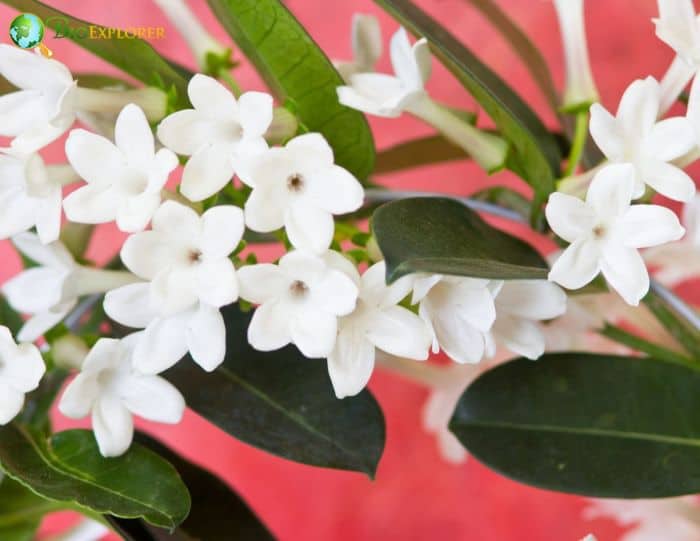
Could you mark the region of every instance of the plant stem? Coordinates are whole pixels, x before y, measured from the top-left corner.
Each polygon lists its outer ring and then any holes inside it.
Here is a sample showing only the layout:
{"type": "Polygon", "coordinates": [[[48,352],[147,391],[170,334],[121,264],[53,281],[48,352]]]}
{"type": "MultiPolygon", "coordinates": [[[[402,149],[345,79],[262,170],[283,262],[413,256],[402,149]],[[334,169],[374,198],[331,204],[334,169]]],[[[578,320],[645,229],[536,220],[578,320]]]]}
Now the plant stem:
{"type": "Polygon", "coordinates": [[[228,69],[220,69],[218,75],[218,77],[224,81],[229,87],[236,98],[240,97],[242,93],[242,89],[228,69]]]}
{"type": "Polygon", "coordinates": [[[576,118],[575,130],[570,153],[568,159],[567,167],[565,173],[565,178],[573,175],[581,159],[586,142],[588,131],[588,118],[589,116],[587,111],[582,111],[577,113],[576,118]]]}

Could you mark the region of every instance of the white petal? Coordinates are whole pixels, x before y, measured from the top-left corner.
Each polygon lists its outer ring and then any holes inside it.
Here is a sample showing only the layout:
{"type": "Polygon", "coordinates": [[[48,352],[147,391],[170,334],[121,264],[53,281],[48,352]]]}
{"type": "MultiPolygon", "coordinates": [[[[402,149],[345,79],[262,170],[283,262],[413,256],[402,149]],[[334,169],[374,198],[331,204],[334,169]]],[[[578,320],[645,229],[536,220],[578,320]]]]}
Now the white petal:
{"type": "MultiPolygon", "coordinates": [[[[696,139],[696,144],[700,144],[700,77],[695,77],[691,86],[687,107],[686,117],[694,131],[696,139]]],[[[685,63],[681,62],[686,69],[688,68],[685,63]]],[[[693,70],[693,76],[695,73],[693,70]]]]}
{"type": "Polygon", "coordinates": [[[548,223],[554,232],[560,237],[568,242],[573,242],[578,239],[589,233],[595,224],[595,215],[592,208],[576,197],[558,192],[554,192],[550,196],[545,209],[545,213],[548,223]]]}
{"type": "Polygon", "coordinates": [[[132,233],[143,231],[160,205],[161,200],[160,193],[143,193],[137,196],[128,198],[123,201],[117,210],[116,217],[116,222],[119,229],[123,232],[132,233]]]}
{"type": "Polygon", "coordinates": [[[223,318],[219,310],[211,306],[201,303],[199,309],[188,319],[187,336],[188,347],[193,360],[205,370],[210,372],[217,368],[224,360],[226,351],[226,330],[223,318]]]}
{"type": "Polygon", "coordinates": [[[390,53],[392,66],[397,77],[407,86],[413,88],[420,88],[423,84],[423,79],[421,71],[418,66],[411,46],[405,29],[401,26],[392,37],[390,43],[390,53]]]}
{"type": "Polygon", "coordinates": [[[289,344],[291,340],[290,323],[290,318],[291,314],[287,307],[281,303],[276,301],[271,301],[260,305],[255,311],[248,329],[247,335],[248,341],[252,347],[260,351],[271,351],[279,349],[289,344]]]}
{"type": "Polygon", "coordinates": [[[600,250],[596,243],[584,240],[580,240],[573,243],[568,247],[564,251],[554,263],[549,273],[548,279],[553,281],[569,289],[578,289],[591,282],[596,276],[600,269],[600,250]]]}
{"type": "Polygon", "coordinates": [[[149,166],[154,157],[155,151],[153,134],[145,115],[141,108],[134,104],[128,104],[122,110],[117,117],[115,125],[115,139],[116,145],[125,156],[130,166],[144,169],[149,166]]]}
{"type": "Polygon", "coordinates": [[[282,228],[284,224],[284,219],[287,202],[280,190],[267,189],[262,187],[254,188],[245,205],[245,220],[246,224],[251,230],[259,232],[270,232],[282,228]]]}
{"type": "Polygon", "coordinates": [[[651,187],[659,193],[667,197],[678,201],[687,202],[693,199],[696,192],[695,184],[690,176],[681,169],[671,164],[660,161],[650,160],[644,163],[643,173],[645,182],[651,187]]]}
{"type": "Polygon", "coordinates": [[[51,191],[51,193],[41,199],[39,204],[35,210],[35,218],[37,233],[42,243],[48,244],[59,239],[61,223],[62,201],[63,199],[60,187],[56,186],[51,191]]]}
{"type": "Polygon", "coordinates": [[[240,119],[240,123],[243,129],[245,137],[259,137],[263,135],[269,127],[273,117],[273,97],[266,93],[250,91],[242,94],[239,98],[238,103],[240,119]]]}
{"type": "Polygon", "coordinates": [[[358,294],[358,288],[354,281],[343,272],[335,269],[328,269],[317,283],[311,285],[311,297],[310,302],[323,311],[339,316],[347,315],[354,310],[358,294]]]}
{"type": "Polygon", "coordinates": [[[197,150],[188,161],[184,168],[181,186],[181,191],[184,196],[195,202],[205,199],[213,195],[226,186],[232,179],[234,172],[232,158],[232,151],[229,145],[221,143],[216,143],[204,146],[197,150]]]}
{"type": "Polygon", "coordinates": [[[174,266],[161,272],[152,280],[150,291],[152,301],[162,315],[174,315],[182,312],[195,305],[198,300],[197,292],[198,284],[198,272],[195,266],[174,266]]]}
{"type": "Polygon", "coordinates": [[[496,308],[499,319],[502,312],[524,318],[535,320],[546,320],[562,315],[566,310],[567,297],[563,290],[554,283],[543,280],[514,280],[505,282],[496,299],[496,308]]]}
{"type": "Polygon", "coordinates": [[[41,265],[45,266],[63,268],[71,268],[74,264],[73,257],[61,242],[57,242],[46,245],[41,242],[37,235],[29,233],[23,233],[13,237],[12,241],[19,251],[32,260],[41,265]]]}
{"type": "Polygon", "coordinates": [[[600,104],[596,103],[590,106],[590,123],[589,127],[590,133],[596,144],[606,157],[614,161],[621,161],[624,157],[624,138],[619,129],[616,119],[604,108],[600,104]]]}
{"type": "Polygon", "coordinates": [[[337,398],[357,395],[367,384],[373,371],[375,358],[375,346],[366,339],[362,330],[350,325],[341,329],[338,335],[335,347],[328,357],[327,365],[330,378],[337,398]]]}
{"type": "Polygon", "coordinates": [[[360,295],[365,301],[379,307],[388,307],[396,304],[406,297],[414,286],[415,280],[412,276],[408,275],[403,277],[389,285],[386,284],[386,265],[383,260],[374,264],[365,271],[361,278],[361,287],[360,295]]]}
{"type": "Polygon", "coordinates": [[[158,139],[167,147],[178,154],[191,156],[201,148],[212,141],[212,120],[207,118],[200,112],[190,109],[174,112],[161,121],[157,129],[158,139]]]}
{"type": "Polygon", "coordinates": [[[433,287],[441,281],[442,276],[437,274],[425,275],[420,274],[416,275],[413,281],[413,293],[411,301],[411,304],[417,304],[428,294],[433,287]]]}
{"type": "Polygon", "coordinates": [[[427,360],[432,339],[431,333],[420,318],[409,310],[399,306],[392,306],[381,310],[374,311],[368,321],[367,338],[378,348],[388,353],[401,357],[418,360],[427,360]]]}
{"type": "Polygon", "coordinates": [[[285,211],[284,222],[287,235],[294,248],[306,249],[319,254],[324,252],[330,247],[334,231],[334,224],[332,215],[328,211],[304,204],[295,204],[285,211]]]}
{"type": "Polygon", "coordinates": [[[4,425],[8,423],[19,414],[24,404],[24,394],[3,382],[0,382],[0,425],[4,425]]]}
{"type": "Polygon", "coordinates": [[[438,345],[451,359],[459,363],[478,363],[484,355],[485,345],[483,334],[473,327],[463,321],[448,314],[438,312],[428,315],[427,305],[424,299],[419,308],[419,312],[424,320],[431,320],[438,345]]]}
{"type": "Polygon", "coordinates": [[[609,245],[604,251],[601,263],[601,271],[608,282],[623,298],[630,305],[637,306],[640,300],[645,296],[649,289],[649,276],[643,260],[636,249],[615,245],[609,245]]]}
{"type": "Polygon", "coordinates": [[[12,348],[12,354],[3,360],[3,365],[0,369],[0,374],[3,380],[17,390],[26,393],[36,389],[46,370],[45,364],[39,350],[32,344],[23,343],[15,347],[14,342],[10,342],[12,348]]]}
{"type": "Polygon", "coordinates": [[[71,131],[65,145],[66,156],[78,175],[90,183],[102,185],[108,185],[114,183],[119,177],[125,165],[123,157],[118,148],[106,138],[82,129],[76,129],[71,131]]]}
{"type": "Polygon", "coordinates": [[[92,413],[92,424],[100,452],[105,457],[116,457],[127,451],[133,439],[133,421],[130,413],[123,405],[119,399],[111,395],[103,395],[96,403],[92,413]]]}
{"type": "Polygon", "coordinates": [[[351,76],[352,86],[341,86],[336,89],[339,102],[345,106],[371,114],[391,118],[399,117],[402,112],[401,106],[408,92],[399,79],[388,75],[375,73],[360,74],[351,76]]]}
{"type": "Polygon", "coordinates": [[[11,137],[19,135],[26,131],[28,127],[47,122],[50,114],[46,107],[41,93],[35,90],[26,90],[9,93],[0,97],[0,134],[11,137]]]}
{"type": "Polygon", "coordinates": [[[114,191],[102,185],[86,185],[74,191],[64,199],[63,205],[67,218],[71,221],[79,223],[95,224],[111,222],[116,219],[118,207],[120,202],[114,191]]]}
{"type": "Polygon", "coordinates": [[[174,201],[166,201],[160,207],[154,216],[152,222],[152,229],[156,231],[161,232],[173,238],[179,237],[189,239],[199,236],[201,230],[200,217],[193,209],[189,207],[174,201]]]}
{"type": "Polygon", "coordinates": [[[334,162],[333,150],[332,149],[323,135],[319,133],[312,132],[297,136],[288,141],[285,148],[292,151],[294,157],[301,162],[311,161],[315,166],[320,168],[324,166],[331,167],[334,162]]]}
{"type": "Polygon", "coordinates": [[[112,319],[123,325],[136,328],[145,328],[157,315],[150,302],[150,287],[148,283],[134,283],[110,291],[105,295],[104,304],[105,313],[112,319]]]}
{"type": "Polygon", "coordinates": [[[201,216],[202,234],[199,248],[206,257],[228,257],[236,248],[242,238],[245,226],[243,212],[240,208],[230,205],[223,205],[210,208],[201,216]]]}
{"type": "Polygon", "coordinates": [[[586,204],[593,208],[598,217],[615,217],[621,215],[628,207],[631,201],[634,184],[634,167],[628,164],[615,164],[606,166],[595,175],[589,187],[586,197],[586,204]]]}
{"type": "Polygon", "coordinates": [[[662,120],[655,124],[650,132],[644,139],[642,145],[643,152],[648,156],[658,160],[666,162],[678,158],[691,150],[695,145],[695,134],[690,123],[686,118],[678,117],[662,120]]]}
{"type": "Polygon", "coordinates": [[[68,313],[75,305],[78,301],[74,301],[67,304],[65,309],[59,310],[55,309],[38,312],[26,321],[17,335],[18,341],[27,342],[33,342],[40,338],[47,331],[51,329],[64,319],[68,313]]]}
{"type": "Polygon", "coordinates": [[[435,307],[445,319],[473,327],[483,332],[489,331],[495,319],[496,314],[493,297],[487,286],[488,282],[484,280],[477,280],[469,278],[459,278],[452,282],[441,282],[432,289],[427,299],[430,305],[435,307]]]}
{"type": "Polygon", "coordinates": [[[72,83],[72,76],[66,66],[57,60],[49,59],[7,44],[0,44],[0,72],[15,86],[22,88],[34,88],[43,89],[51,85],[66,85],[72,83]]]}
{"type": "Polygon", "coordinates": [[[235,268],[231,260],[225,257],[221,257],[214,259],[206,259],[197,266],[197,282],[196,286],[198,299],[202,302],[214,307],[221,307],[233,303],[238,298],[239,290],[235,268]]]}
{"type": "Polygon", "coordinates": [[[256,304],[261,304],[266,302],[271,299],[279,297],[288,283],[277,265],[269,264],[256,264],[241,267],[237,273],[240,288],[239,295],[249,302],[256,304]]]}
{"type": "Polygon", "coordinates": [[[513,352],[533,360],[538,358],[544,353],[545,347],[545,339],[538,325],[529,320],[515,317],[506,316],[498,319],[494,326],[493,331],[497,341],[513,352]]]}
{"type": "Polygon", "coordinates": [[[617,118],[627,138],[635,139],[648,133],[656,122],[659,111],[660,89],[657,81],[650,76],[643,80],[635,80],[625,91],[620,102],[617,113],[617,118]]]}
{"type": "Polygon", "coordinates": [[[375,16],[358,13],[354,13],[352,20],[352,28],[351,32],[354,57],[360,71],[366,72],[373,71],[374,65],[381,56],[382,50],[382,41],[381,30],[378,19],[375,16]]]}
{"type": "Polygon", "coordinates": [[[238,108],[235,98],[228,89],[215,79],[211,77],[200,74],[196,74],[190,81],[188,85],[188,96],[195,109],[202,112],[211,117],[216,118],[236,117],[238,113],[238,108]]]}
{"type": "Polygon", "coordinates": [[[364,191],[360,183],[350,172],[339,166],[335,165],[325,168],[306,178],[306,191],[303,198],[308,201],[310,205],[327,211],[333,214],[341,214],[354,211],[361,207],[364,199],[364,191]]]}
{"type": "Polygon", "coordinates": [[[157,374],[171,367],[186,355],[188,350],[187,337],[187,324],[190,313],[156,319],[147,326],[143,335],[136,345],[133,356],[134,367],[139,371],[145,374],[157,374]]]}
{"type": "Polygon", "coordinates": [[[124,385],[120,387],[123,404],[132,413],[150,421],[171,424],[175,424],[181,421],[185,407],[185,400],[179,391],[171,384],[161,377],[150,375],[128,377],[124,385]]]}
{"type": "Polygon", "coordinates": [[[47,267],[33,267],[21,272],[2,286],[2,290],[11,306],[18,311],[28,313],[35,313],[47,310],[60,302],[62,294],[64,282],[68,275],[68,271],[47,267]]]}
{"type": "Polygon", "coordinates": [[[637,248],[650,247],[681,239],[685,232],[674,212],[665,207],[657,205],[632,205],[617,224],[621,238],[626,246],[637,248]]]}
{"type": "Polygon", "coordinates": [[[311,358],[320,358],[327,357],[332,351],[334,347],[337,335],[337,318],[333,315],[314,308],[300,311],[297,315],[291,322],[290,334],[293,342],[304,356],[311,358]]]}
{"type": "Polygon", "coordinates": [[[322,257],[322,259],[329,268],[337,270],[343,273],[347,276],[359,287],[360,281],[360,275],[354,263],[346,256],[334,250],[328,250],[322,257]]]}
{"type": "Polygon", "coordinates": [[[177,255],[168,242],[168,236],[160,231],[147,231],[132,235],[127,238],[120,252],[120,256],[126,267],[133,273],[146,280],[151,280],[163,269],[175,263],[177,255]]]}
{"type": "Polygon", "coordinates": [[[35,225],[35,221],[36,207],[32,200],[20,191],[14,191],[7,194],[2,201],[2,213],[0,213],[0,238],[5,239],[28,230],[35,225]]]}
{"type": "Polygon", "coordinates": [[[100,393],[100,388],[95,374],[80,373],[69,384],[62,395],[58,405],[58,409],[64,416],[75,419],[79,419],[88,415],[92,409],[95,402],[98,398],[100,393]]]}

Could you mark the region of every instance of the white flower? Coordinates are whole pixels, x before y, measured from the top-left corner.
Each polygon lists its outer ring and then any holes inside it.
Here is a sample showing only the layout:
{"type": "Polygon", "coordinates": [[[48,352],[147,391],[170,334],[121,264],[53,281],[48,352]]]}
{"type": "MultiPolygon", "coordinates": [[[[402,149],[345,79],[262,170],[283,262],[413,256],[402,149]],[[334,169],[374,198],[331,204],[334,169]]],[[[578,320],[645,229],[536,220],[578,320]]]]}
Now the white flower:
{"type": "Polygon", "coordinates": [[[433,336],[432,352],[437,354],[441,348],[452,360],[461,363],[478,363],[484,355],[493,355],[495,346],[489,333],[496,318],[494,299],[503,282],[475,278],[435,275],[416,275],[412,303],[420,302],[419,315],[427,324],[433,336]]]}
{"type": "Polygon", "coordinates": [[[30,342],[35,340],[62,320],[76,304],[79,296],[95,293],[101,293],[122,285],[133,282],[136,278],[130,273],[90,268],[78,265],[63,244],[57,241],[47,245],[42,244],[38,237],[31,233],[24,233],[14,236],[12,241],[20,252],[39,265],[23,271],[2,285],[2,291],[12,308],[20,312],[34,315],[24,325],[18,334],[19,340],[30,342]]]}
{"type": "Polygon", "coordinates": [[[572,109],[587,105],[598,100],[598,95],[591,71],[585,32],[584,0],[555,0],[554,4],[556,9],[564,47],[566,72],[566,84],[563,102],[564,109],[572,109]]]}
{"type": "Polygon", "coordinates": [[[353,60],[348,62],[335,62],[336,68],[346,82],[350,82],[350,77],[356,73],[369,72],[373,71],[376,63],[382,53],[382,37],[378,19],[372,15],[355,13],[352,19],[351,42],[352,42],[353,60]]]}
{"type": "Polygon", "coordinates": [[[105,536],[111,532],[106,526],[101,523],[91,519],[85,518],[69,530],[64,533],[46,539],[46,541],[94,541],[102,539],[105,536]]]}
{"type": "Polygon", "coordinates": [[[387,286],[385,282],[386,265],[383,261],[371,266],[360,278],[352,264],[348,263],[351,272],[347,272],[359,286],[359,294],[355,310],[350,314],[341,318],[338,323],[338,333],[335,347],[328,357],[328,370],[337,398],[356,395],[365,387],[373,371],[377,349],[396,356],[417,360],[424,360],[428,358],[428,352],[431,342],[431,335],[423,321],[409,310],[397,305],[412,289],[412,278],[406,276],[387,286]]]}
{"type": "Polygon", "coordinates": [[[349,314],[354,310],[358,294],[358,287],[348,275],[337,268],[334,255],[319,256],[303,251],[291,251],[283,256],[277,264],[260,264],[242,267],[238,272],[241,290],[240,296],[248,301],[259,305],[253,315],[247,334],[249,343],[256,349],[263,351],[277,350],[290,343],[295,344],[302,354],[310,358],[323,358],[330,355],[335,345],[338,329],[338,318],[349,314]]]}
{"type": "Polygon", "coordinates": [[[644,262],[637,249],[661,244],[681,238],[684,232],[675,214],[665,207],[654,205],[630,205],[634,187],[634,168],[630,165],[609,165],[596,174],[589,188],[585,202],[566,194],[554,193],[550,196],[546,209],[547,221],[555,233],[570,244],[554,264],[549,273],[549,279],[569,289],[578,289],[589,283],[601,272],[612,287],[619,292],[628,304],[637,305],[649,288],[649,278],[644,262]]]}
{"type": "Polygon", "coordinates": [[[32,344],[25,343],[16,345],[8,328],[0,325],[0,425],[5,425],[18,415],[24,404],[25,394],[37,388],[45,372],[45,366],[41,355],[36,347],[32,344]]]}
{"type": "Polygon", "coordinates": [[[256,232],[270,232],[285,226],[288,238],[295,247],[321,253],[329,248],[334,232],[333,214],[351,213],[362,205],[364,195],[363,188],[351,173],[334,163],[333,151],[321,134],[310,133],[293,138],[283,147],[271,148],[247,160],[243,171],[238,172],[241,180],[253,188],[245,206],[246,225],[256,232]]]}
{"type": "Polygon", "coordinates": [[[116,220],[118,227],[124,232],[136,232],[144,229],[161,202],[161,192],[170,174],[179,164],[174,153],[166,149],[155,150],[153,135],[144,113],[137,105],[129,104],[121,111],[117,119],[115,129],[115,144],[102,136],[80,129],[71,131],[65,146],[66,154],[71,165],[88,184],[71,193],[64,201],[64,207],[67,217],[72,221],[82,223],[102,223],[116,220]]]}
{"type": "Polygon", "coordinates": [[[163,144],[179,154],[191,156],[184,169],[181,187],[182,194],[193,201],[200,201],[216,193],[232,180],[237,158],[264,150],[268,147],[263,136],[270,125],[273,115],[273,100],[269,94],[258,92],[246,92],[237,100],[226,88],[213,78],[198,74],[189,81],[188,96],[194,108],[175,112],[164,119],[159,125],[157,131],[158,137],[163,144]]]}
{"type": "Polygon", "coordinates": [[[180,423],[186,403],[178,390],[163,378],[139,373],[133,365],[133,350],[143,333],[134,333],[121,340],[101,338],[97,342],[83,362],[80,374],[68,385],[59,402],[59,409],[64,416],[77,419],[92,414],[92,425],[101,454],[106,457],[120,456],[129,448],[133,438],[133,414],[151,421],[172,424],[180,423]]]}
{"type": "Polygon", "coordinates": [[[680,116],[656,122],[659,111],[659,84],[650,76],[644,80],[636,80],[624,92],[615,118],[598,103],[591,106],[590,132],[597,145],[609,160],[615,163],[628,163],[634,166],[634,183],[632,196],[637,199],[643,195],[646,183],[660,194],[679,201],[688,201],[695,193],[695,183],[683,170],[669,162],[685,154],[695,146],[695,136],[689,122],[680,116]]]}
{"type": "Polygon", "coordinates": [[[356,73],[350,76],[350,86],[342,86],[337,89],[339,102],[347,106],[374,115],[386,117],[396,117],[426,96],[424,85],[430,76],[431,64],[428,42],[424,37],[411,46],[405,29],[400,28],[391,39],[390,46],[391,60],[395,76],[376,73],[356,73]]]}
{"type": "Polygon", "coordinates": [[[134,363],[143,373],[158,373],[173,365],[189,351],[195,361],[207,371],[213,370],[223,361],[225,353],[225,327],[219,308],[235,301],[238,297],[238,281],[233,263],[229,257],[241,240],[244,228],[242,210],[233,206],[214,206],[200,216],[190,208],[172,201],[166,201],[153,216],[152,230],[131,235],[122,246],[121,257],[125,266],[146,282],[135,283],[109,292],[105,298],[104,307],[108,316],[121,324],[146,330],[134,353],[134,363]]]}
{"type": "Polygon", "coordinates": [[[544,280],[509,280],[504,282],[495,299],[496,319],[492,329],[492,333],[495,341],[513,352],[531,359],[538,359],[545,352],[545,337],[542,328],[535,322],[554,318],[566,313],[567,297],[563,290],[555,284],[544,280]]]}
{"type": "Polygon", "coordinates": [[[66,66],[59,62],[7,44],[0,44],[0,74],[20,90],[0,96],[0,135],[13,137],[12,148],[25,153],[31,153],[50,143],[66,131],[75,120],[74,105],[76,84],[66,66]]]}
{"type": "Polygon", "coordinates": [[[26,155],[0,154],[0,238],[7,238],[35,227],[42,242],[49,243],[57,240],[60,232],[62,195],[61,182],[51,174],[38,154],[33,153],[26,155]]]}

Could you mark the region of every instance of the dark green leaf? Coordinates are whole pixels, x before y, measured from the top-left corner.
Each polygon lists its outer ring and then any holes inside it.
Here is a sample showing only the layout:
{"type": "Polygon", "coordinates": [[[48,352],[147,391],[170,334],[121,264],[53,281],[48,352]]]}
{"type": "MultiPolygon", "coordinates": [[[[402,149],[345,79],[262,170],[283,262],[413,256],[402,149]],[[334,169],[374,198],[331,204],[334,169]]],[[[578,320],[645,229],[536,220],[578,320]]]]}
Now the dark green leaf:
{"type": "MultiPolygon", "coordinates": [[[[477,200],[495,204],[504,208],[512,210],[518,213],[524,221],[527,221],[531,208],[531,201],[519,193],[513,190],[503,186],[494,186],[496,187],[487,188],[470,195],[471,198],[477,200]]],[[[537,229],[541,230],[543,223],[537,229]]]]}
{"type": "Polygon", "coordinates": [[[65,30],[67,25],[73,30],[67,37],[85,49],[144,83],[168,91],[174,88],[177,98],[178,107],[188,107],[187,85],[190,74],[180,66],[176,66],[158,54],[150,44],[140,38],[126,39],[119,39],[115,36],[94,39],[89,37],[90,30],[96,33],[106,32],[110,29],[71,16],[36,0],[0,0],[3,3],[23,12],[33,13],[42,19],[46,26],[54,30],[65,30]]]}
{"type": "Polygon", "coordinates": [[[259,352],[248,345],[246,334],[251,314],[242,314],[236,304],[223,309],[227,332],[227,349],[225,363],[212,374],[206,373],[187,358],[166,373],[166,377],[182,391],[186,398],[188,406],[208,420],[242,441],[291,460],[318,466],[359,471],[373,475],[383,450],[385,434],[382,412],[367,390],[355,397],[338,400],[334,395],[324,361],[304,358],[293,345],[274,352],[259,352]]]}
{"type": "Polygon", "coordinates": [[[133,445],[131,449],[121,457],[107,459],[100,456],[93,434],[84,430],[72,430],[58,433],[48,438],[20,425],[13,424],[0,428],[0,466],[5,473],[43,497],[87,508],[97,513],[133,518],[140,517],[155,525],[166,528],[173,528],[183,521],[189,512],[190,500],[187,489],[173,467],[154,453],[138,445],[133,445]]]}
{"type": "Polygon", "coordinates": [[[539,279],[547,277],[547,264],[537,251],[523,241],[491,227],[474,212],[458,202],[450,199],[422,197],[399,200],[383,205],[372,216],[372,228],[380,249],[386,261],[388,281],[392,281],[404,275],[416,272],[426,272],[496,279],[539,279]]]}
{"type": "Polygon", "coordinates": [[[45,514],[59,509],[60,505],[56,502],[44,499],[8,477],[4,477],[0,483],[0,540],[5,541],[31,541],[35,539],[35,534],[42,519],[45,514]]]}
{"type": "MultiPolygon", "coordinates": [[[[674,294],[665,290],[662,290],[660,284],[652,284],[649,293],[644,297],[643,302],[661,323],[692,357],[700,362],[700,329],[691,322],[680,314],[677,308],[670,302],[669,297],[674,294]]],[[[693,309],[688,307],[689,311],[693,309]]]]}
{"type": "Polygon", "coordinates": [[[0,325],[7,326],[14,337],[15,337],[25,322],[20,315],[10,306],[4,295],[0,295],[0,325]]]}
{"type": "Polygon", "coordinates": [[[522,482],[543,488],[597,497],[636,498],[667,497],[700,492],[700,370],[655,359],[579,353],[546,354],[537,361],[519,359],[494,368],[477,379],[461,396],[449,427],[470,452],[492,469],[522,482]]]}
{"type": "Polygon", "coordinates": [[[362,181],[373,171],[374,158],[374,147],[371,133],[364,117],[361,113],[340,105],[337,98],[336,88],[344,84],[342,79],[329,60],[304,29],[279,0],[208,0],[209,4],[221,23],[278,97],[289,104],[307,130],[323,133],[334,150],[336,162],[350,171],[362,181]]]}
{"type": "Polygon", "coordinates": [[[60,368],[53,368],[45,374],[38,388],[27,395],[23,409],[17,420],[21,423],[30,425],[35,428],[46,433],[50,432],[50,424],[49,415],[50,409],[60,389],[68,374],[66,371],[60,368]]]}
{"type": "Polygon", "coordinates": [[[536,196],[533,210],[537,210],[555,188],[554,181],[558,175],[561,158],[556,141],[535,114],[512,89],[451,34],[409,0],[375,0],[387,11],[413,32],[427,38],[434,53],[461,82],[491,117],[503,136],[512,143],[515,153],[509,161],[509,166],[514,168],[534,188],[536,196]]]}
{"type": "Polygon", "coordinates": [[[396,145],[377,153],[374,173],[379,174],[428,165],[457,160],[470,159],[464,150],[456,146],[439,134],[411,140],[396,145]]]}

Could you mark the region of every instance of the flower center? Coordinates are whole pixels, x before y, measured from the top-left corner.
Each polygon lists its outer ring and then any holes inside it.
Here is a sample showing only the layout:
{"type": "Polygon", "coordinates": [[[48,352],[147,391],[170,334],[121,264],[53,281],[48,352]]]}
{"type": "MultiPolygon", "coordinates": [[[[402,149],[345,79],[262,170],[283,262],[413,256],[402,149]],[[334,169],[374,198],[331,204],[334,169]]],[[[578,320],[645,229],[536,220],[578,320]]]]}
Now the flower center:
{"type": "Polygon", "coordinates": [[[190,249],[187,255],[187,259],[190,264],[196,264],[200,262],[201,262],[202,257],[202,253],[200,250],[196,249],[190,249]]]}
{"type": "Polygon", "coordinates": [[[298,173],[294,173],[287,178],[287,186],[290,192],[301,192],[304,187],[304,179],[302,175],[298,173]]]}
{"type": "Polygon", "coordinates": [[[606,229],[604,225],[599,224],[594,227],[592,231],[593,233],[594,238],[599,240],[605,237],[606,233],[606,229]]]}
{"type": "Polygon", "coordinates": [[[300,280],[296,280],[291,283],[289,288],[291,296],[298,299],[305,297],[309,289],[306,283],[300,280]]]}

